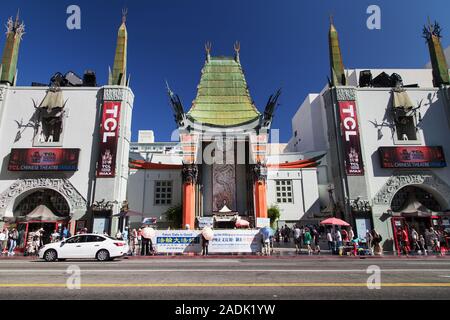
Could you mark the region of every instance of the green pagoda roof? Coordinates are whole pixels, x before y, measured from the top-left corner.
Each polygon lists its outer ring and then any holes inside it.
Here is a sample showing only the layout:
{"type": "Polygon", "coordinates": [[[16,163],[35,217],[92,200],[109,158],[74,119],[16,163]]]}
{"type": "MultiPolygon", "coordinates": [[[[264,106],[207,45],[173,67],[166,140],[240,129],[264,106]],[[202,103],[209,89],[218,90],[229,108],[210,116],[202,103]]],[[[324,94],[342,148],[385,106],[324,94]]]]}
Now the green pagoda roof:
{"type": "Polygon", "coordinates": [[[194,121],[213,126],[236,126],[256,120],[260,115],[250,96],[245,78],[242,68],[239,62],[232,57],[209,57],[205,63],[203,68],[196,98],[193,102],[190,111],[186,114],[194,121]]]}

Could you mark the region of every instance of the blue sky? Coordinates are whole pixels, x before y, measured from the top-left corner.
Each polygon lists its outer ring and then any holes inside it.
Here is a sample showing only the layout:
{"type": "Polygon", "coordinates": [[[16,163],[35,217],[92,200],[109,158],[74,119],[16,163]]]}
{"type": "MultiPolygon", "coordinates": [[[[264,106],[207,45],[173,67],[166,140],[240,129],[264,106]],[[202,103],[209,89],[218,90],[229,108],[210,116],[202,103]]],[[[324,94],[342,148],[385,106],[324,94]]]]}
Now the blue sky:
{"type": "MultiPolygon", "coordinates": [[[[263,0],[154,0],[150,1],[132,0],[40,0],[2,1],[0,20],[2,24],[20,8],[27,29],[20,50],[18,85],[30,85],[32,81],[47,83],[54,73],[72,70],[80,75],[87,69],[95,70],[100,85],[107,83],[108,68],[113,62],[117,30],[121,20],[121,9],[128,6],[128,71],[131,75],[131,86],[136,96],[133,115],[133,140],[136,140],[138,129],[153,129],[158,141],[169,140],[175,125],[167,99],[164,80],[168,80],[173,90],[180,95],[185,109],[188,110],[195,95],[205,57],[203,44],[208,40],[213,43],[212,55],[233,55],[233,43],[238,39],[241,43],[241,59],[251,94],[258,108],[262,111],[270,94],[280,87],[283,91],[273,125],[280,130],[281,141],[287,141],[291,134],[291,119],[300,104],[308,93],[320,91],[326,83],[329,70],[327,38],[329,14],[333,13],[336,26],[339,32],[344,63],[347,68],[422,68],[429,60],[427,46],[421,36],[423,26],[428,16],[439,21],[443,29],[443,44],[446,48],[450,42],[449,0],[416,1],[412,0],[383,1],[349,0],[317,0],[313,1],[263,0]],[[81,30],[68,30],[66,26],[66,9],[71,3],[81,7],[81,30]],[[373,3],[381,7],[381,30],[370,30],[366,28],[367,7],[373,3]]],[[[3,49],[5,39],[2,33],[0,45],[3,49]]]]}

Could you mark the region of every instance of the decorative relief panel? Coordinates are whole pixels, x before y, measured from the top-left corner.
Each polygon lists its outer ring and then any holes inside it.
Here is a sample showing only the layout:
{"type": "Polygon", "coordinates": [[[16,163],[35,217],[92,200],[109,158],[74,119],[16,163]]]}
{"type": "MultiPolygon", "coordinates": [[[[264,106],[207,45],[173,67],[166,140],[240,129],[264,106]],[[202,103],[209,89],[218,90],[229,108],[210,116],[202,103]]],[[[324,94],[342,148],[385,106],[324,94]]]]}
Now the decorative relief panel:
{"type": "Polygon", "coordinates": [[[105,88],[104,91],[104,95],[103,99],[107,101],[120,101],[125,100],[125,90],[120,88],[105,88]]]}
{"type": "Polygon", "coordinates": [[[72,211],[82,210],[86,210],[87,206],[86,200],[81,195],[67,179],[51,178],[39,178],[37,179],[18,179],[6,190],[0,194],[0,212],[4,211],[15,198],[25,192],[34,189],[45,188],[55,190],[65,197],[69,203],[72,211]]]}
{"type": "Polygon", "coordinates": [[[0,101],[4,100],[4,98],[6,91],[4,87],[0,87],[0,101]]]}
{"type": "Polygon", "coordinates": [[[425,185],[439,192],[441,196],[445,199],[450,199],[450,188],[448,185],[432,172],[408,171],[402,171],[400,172],[395,172],[394,176],[390,177],[386,183],[382,188],[376,195],[374,199],[374,204],[381,205],[386,205],[390,206],[392,200],[395,194],[402,188],[409,185],[425,185]]]}
{"type": "Polygon", "coordinates": [[[337,100],[340,101],[355,101],[356,99],[356,93],[355,89],[351,88],[337,88],[336,90],[337,100]]]}

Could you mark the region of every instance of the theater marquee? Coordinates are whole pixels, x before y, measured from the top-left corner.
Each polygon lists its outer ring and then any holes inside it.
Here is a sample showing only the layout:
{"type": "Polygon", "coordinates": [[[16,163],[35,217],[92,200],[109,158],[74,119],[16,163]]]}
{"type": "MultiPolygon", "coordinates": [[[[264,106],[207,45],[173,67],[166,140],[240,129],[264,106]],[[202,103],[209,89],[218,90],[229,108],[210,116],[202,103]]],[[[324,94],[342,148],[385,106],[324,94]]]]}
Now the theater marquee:
{"type": "Polygon", "coordinates": [[[12,149],[11,151],[8,168],[9,171],[78,171],[78,162],[80,149],[70,149],[48,148],[30,148],[28,149],[12,149]]]}
{"type": "Polygon", "coordinates": [[[380,147],[378,150],[380,158],[381,168],[439,168],[446,167],[446,162],[443,150],[441,146],[435,146],[431,147],[425,146],[410,146],[406,147],[380,147]]]}

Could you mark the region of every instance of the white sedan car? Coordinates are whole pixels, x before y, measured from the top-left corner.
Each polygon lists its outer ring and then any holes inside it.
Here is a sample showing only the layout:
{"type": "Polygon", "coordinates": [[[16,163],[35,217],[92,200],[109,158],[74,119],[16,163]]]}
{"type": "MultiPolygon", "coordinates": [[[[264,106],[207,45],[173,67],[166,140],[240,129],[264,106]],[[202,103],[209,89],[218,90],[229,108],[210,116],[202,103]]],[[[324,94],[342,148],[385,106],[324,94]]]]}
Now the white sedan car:
{"type": "Polygon", "coordinates": [[[126,255],[129,251],[129,247],[125,241],[119,240],[106,236],[95,234],[83,234],[71,237],[61,242],[51,243],[44,246],[39,250],[39,258],[44,259],[49,262],[68,259],[96,259],[100,261],[105,261],[126,255]]]}

